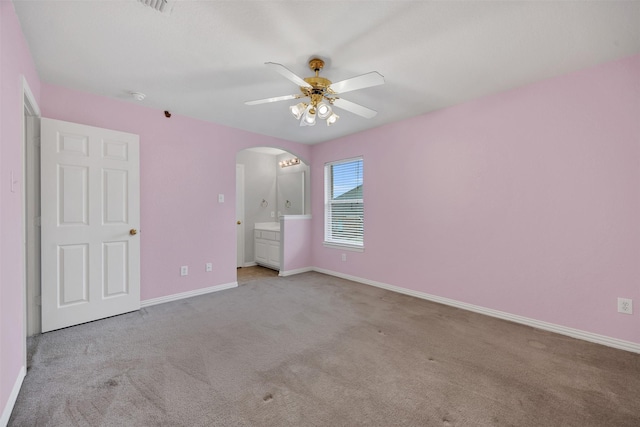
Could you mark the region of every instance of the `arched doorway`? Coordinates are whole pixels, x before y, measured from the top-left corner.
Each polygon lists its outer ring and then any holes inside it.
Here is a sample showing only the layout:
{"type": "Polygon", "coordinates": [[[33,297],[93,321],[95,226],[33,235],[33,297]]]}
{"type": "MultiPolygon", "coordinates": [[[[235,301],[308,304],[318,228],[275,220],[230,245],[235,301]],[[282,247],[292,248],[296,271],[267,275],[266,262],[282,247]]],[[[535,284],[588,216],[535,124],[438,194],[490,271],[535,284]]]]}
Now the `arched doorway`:
{"type": "Polygon", "coordinates": [[[310,212],[309,193],[310,185],[309,166],[294,154],[284,150],[270,147],[255,147],[239,151],[236,156],[236,190],[237,202],[236,207],[237,223],[237,268],[247,268],[262,265],[277,271],[279,269],[276,260],[266,261],[256,260],[255,243],[255,230],[256,224],[263,226],[273,225],[274,229],[278,227],[280,215],[304,214],[310,212]],[[289,183],[296,183],[293,189],[289,183]]]}

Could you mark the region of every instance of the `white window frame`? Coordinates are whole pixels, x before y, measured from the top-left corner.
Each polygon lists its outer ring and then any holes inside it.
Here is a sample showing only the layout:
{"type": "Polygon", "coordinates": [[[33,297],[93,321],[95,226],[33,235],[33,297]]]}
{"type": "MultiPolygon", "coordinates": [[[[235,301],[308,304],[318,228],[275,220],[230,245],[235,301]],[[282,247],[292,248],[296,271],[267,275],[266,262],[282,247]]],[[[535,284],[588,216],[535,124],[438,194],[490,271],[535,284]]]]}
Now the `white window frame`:
{"type": "Polygon", "coordinates": [[[351,203],[358,203],[362,204],[363,212],[362,220],[363,224],[362,229],[361,241],[355,241],[336,238],[332,237],[331,208],[336,202],[332,200],[331,196],[333,180],[332,169],[333,166],[359,161],[362,161],[362,177],[364,183],[364,161],[362,156],[357,157],[334,161],[325,163],[324,170],[324,240],[323,244],[327,247],[333,247],[347,250],[360,252],[364,251],[364,193],[361,199],[349,199],[351,203]]]}

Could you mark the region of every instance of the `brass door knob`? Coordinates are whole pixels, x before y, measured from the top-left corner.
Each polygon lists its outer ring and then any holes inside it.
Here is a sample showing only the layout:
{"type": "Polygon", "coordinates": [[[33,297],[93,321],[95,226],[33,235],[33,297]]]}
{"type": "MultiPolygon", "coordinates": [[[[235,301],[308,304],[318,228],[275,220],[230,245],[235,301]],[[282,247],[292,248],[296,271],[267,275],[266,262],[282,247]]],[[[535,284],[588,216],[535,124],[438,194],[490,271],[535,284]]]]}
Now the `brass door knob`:
{"type": "Polygon", "coordinates": [[[237,222],[237,225],[241,225],[241,221],[239,219],[237,222]]]}
{"type": "Polygon", "coordinates": [[[135,229],[130,229],[129,234],[132,235],[132,236],[137,234],[137,230],[135,229]]]}

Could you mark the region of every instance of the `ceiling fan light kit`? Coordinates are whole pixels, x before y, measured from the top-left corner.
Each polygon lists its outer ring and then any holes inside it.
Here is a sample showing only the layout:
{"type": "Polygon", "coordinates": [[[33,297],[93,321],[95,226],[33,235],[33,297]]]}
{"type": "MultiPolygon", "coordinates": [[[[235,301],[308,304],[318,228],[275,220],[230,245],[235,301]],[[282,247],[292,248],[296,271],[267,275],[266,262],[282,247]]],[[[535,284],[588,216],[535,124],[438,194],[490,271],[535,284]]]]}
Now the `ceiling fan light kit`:
{"type": "Polygon", "coordinates": [[[327,127],[335,124],[340,117],[333,110],[334,106],[351,112],[365,118],[373,118],[377,112],[361,105],[340,98],[337,94],[384,84],[384,77],[375,71],[338,82],[333,84],[329,79],[319,76],[319,72],[324,66],[324,60],[317,58],[312,58],[309,62],[309,68],[316,73],[314,77],[301,78],[282,65],[277,63],[267,62],[266,65],[272,68],[283,76],[299,86],[300,94],[275,97],[245,102],[246,105],[254,105],[292,99],[308,98],[308,102],[302,102],[289,107],[294,118],[300,122],[300,126],[315,126],[317,118],[326,121],[327,127]]]}

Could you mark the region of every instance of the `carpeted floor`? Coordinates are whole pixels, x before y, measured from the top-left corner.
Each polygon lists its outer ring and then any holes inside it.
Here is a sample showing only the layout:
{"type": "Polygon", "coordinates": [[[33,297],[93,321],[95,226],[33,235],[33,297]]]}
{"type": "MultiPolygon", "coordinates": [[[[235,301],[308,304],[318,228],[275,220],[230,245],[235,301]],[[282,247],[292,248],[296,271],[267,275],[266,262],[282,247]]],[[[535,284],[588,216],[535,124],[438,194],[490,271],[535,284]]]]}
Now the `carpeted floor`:
{"type": "Polygon", "coordinates": [[[284,278],[276,277],[257,280],[234,289],[154,306],[135,312],[38,336],[30,341],[30,366],[9,424],[13,426],[514,426],[640,426],[640,355],[590,343],[316,273],[307,273],[284,278]]]}

